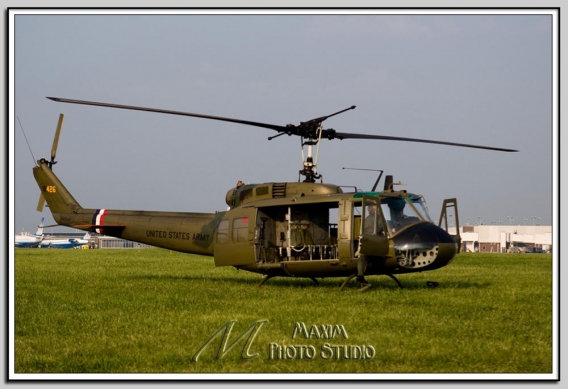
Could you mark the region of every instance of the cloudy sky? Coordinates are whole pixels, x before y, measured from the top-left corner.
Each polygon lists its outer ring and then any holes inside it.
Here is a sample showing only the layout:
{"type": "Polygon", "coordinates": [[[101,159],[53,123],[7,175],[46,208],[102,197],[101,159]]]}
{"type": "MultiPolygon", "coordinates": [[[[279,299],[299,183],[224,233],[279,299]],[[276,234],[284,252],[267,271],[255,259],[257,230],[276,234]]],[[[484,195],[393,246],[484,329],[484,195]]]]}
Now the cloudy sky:
{"type": "Polygon", "coordinates": [[[301,163],[300,139],[284,136],[268,142],[271,130],[205,119],[59,103],[45,99],[49,96],[176,110],[284,125],[323,116],[356,104],[357,108],[324,121],[324,127],[346,132],[420,138],[518,149],[518,154],[426,144],[386,141],[336,140],[322,142],[318,167],[324,181],[369,191],[378,173],[341,168],[382,169],[407,185],[403,189],[425,195],[432,217],[437,220],[443,198],[457,197],[461,224],[474,223],[552,224],[554,168],[553,78],[554,74],[553,20],[550,13],[533,11],[501,13],[438,13],[350,14],[348,9],[328,15],[322,10],[315,14],[195,14],[149,11],[136,14],[66,14],[53,10],[18,14],[14,19],[14,53],[9,62],[14,66],[10,129],[15,182],[15,231],[34,231],[41,217],[54,223],[46,207],[41,215],[35,210],[40,192],[32,176],[33,160],[19,124],[23,126],[35,159],[49,156],[59,113],[66,114],[54,171],[84,208],[211,212],[226,209],[225,194],[239,179],[247,183],[297,181],[301,163]]]}

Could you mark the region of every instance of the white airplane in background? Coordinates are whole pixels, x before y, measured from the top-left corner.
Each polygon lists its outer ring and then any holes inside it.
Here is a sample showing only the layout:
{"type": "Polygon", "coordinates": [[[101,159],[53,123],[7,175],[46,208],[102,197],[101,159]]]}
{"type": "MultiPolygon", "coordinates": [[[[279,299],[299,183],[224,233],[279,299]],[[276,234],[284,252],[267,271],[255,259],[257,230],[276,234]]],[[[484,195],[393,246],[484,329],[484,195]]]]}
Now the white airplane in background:
{"type": "Polygon", "coordinates": [[[90,235],[88,232],[80,239],[73,238],[65,239],[44,239],[40,244],[40,248],[78,248],[89,243],[90,235]]]}
{"type": "Polygon", "coordinates": [[[32,234],[23,232],[15,236],[15,247],[26,248],[33,248],[39,246],[43,239],[43,227],[44,219],[43,217],[37,231],[33,236],[32,234]]]}

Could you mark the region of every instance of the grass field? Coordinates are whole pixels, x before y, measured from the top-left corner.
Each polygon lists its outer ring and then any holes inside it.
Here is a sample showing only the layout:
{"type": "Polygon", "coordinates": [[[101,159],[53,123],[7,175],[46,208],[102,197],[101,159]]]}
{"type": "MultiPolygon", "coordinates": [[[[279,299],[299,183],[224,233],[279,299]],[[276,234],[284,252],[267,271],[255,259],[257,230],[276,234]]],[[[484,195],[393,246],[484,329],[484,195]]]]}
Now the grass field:
{"type": "Polygon", "coordinates": [[[368,277],[375,287],[360,294],[354,280],[340,293],[341,279],[324,279],[317,287],[308,279],[274,278],[258,288],[260,275],[227,268],[215,268],[211,258],[183,254],[159,249],[84,250],[18,249],[15,255],[15,373],[391,373],[552,373],[552,260],[549,254],[494,254],[462,253],[448,266],[438,271],[399,276],[403,290],[387,277],[368,277]],[[228,344],[256,324],[247,343],[246,335],[231,350],[216,358],[222,336],[216,337],[199,355],[196,363],[191,359],[208,338],[230,320],[236,320],[228,344]],[[250,356],[259,353],[256,358],[244,359],[240,352],[248,347],[250,356]],[[309,338],[293,331],[303,325],[309,338]],[[440,282],[436,289],[427,288],[426,281],[440,282]]]}

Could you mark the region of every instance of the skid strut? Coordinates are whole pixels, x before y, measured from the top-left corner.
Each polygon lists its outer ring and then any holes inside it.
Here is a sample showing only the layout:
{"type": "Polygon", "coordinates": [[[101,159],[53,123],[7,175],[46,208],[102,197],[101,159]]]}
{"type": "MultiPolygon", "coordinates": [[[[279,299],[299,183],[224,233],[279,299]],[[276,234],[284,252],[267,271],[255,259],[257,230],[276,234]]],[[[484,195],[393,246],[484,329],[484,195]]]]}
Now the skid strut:
{"type": "Polygon", "coordinates": [[[402,286],[400,282],[394,275],[390,274],[385,274],[394,280],[398,285],[402,290],[402,286]]]}
{"type": "Polygon", "coordinates": [[[264,275],[263,277],[257,286],[259,287],[263,285],[265,282],[271,278],[275,277],[271,275],[266,274],[268,275],[264,275]]]}
{"type": "Polygon", "coordinates": [[[350,280],[356,277],[356,274],[352,274],[354,275],[349,276],[343,283],[340,288],[340,291],[344,290],[343,289],[350,280]]]}

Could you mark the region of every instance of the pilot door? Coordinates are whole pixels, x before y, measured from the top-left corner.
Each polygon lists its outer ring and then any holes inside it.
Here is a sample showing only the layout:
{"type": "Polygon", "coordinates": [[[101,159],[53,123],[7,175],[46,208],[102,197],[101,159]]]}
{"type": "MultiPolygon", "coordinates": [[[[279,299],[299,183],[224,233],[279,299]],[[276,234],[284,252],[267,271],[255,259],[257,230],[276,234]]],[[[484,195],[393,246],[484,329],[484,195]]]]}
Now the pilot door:
{"type": "Polygon", "coordinates": [[[362,216],[359,233],[359,244],[358,253],[370,256],[384,256],[388,254],[389,244],[387,226],[380,204],[380,198],[363,196],[362,216]]]}

